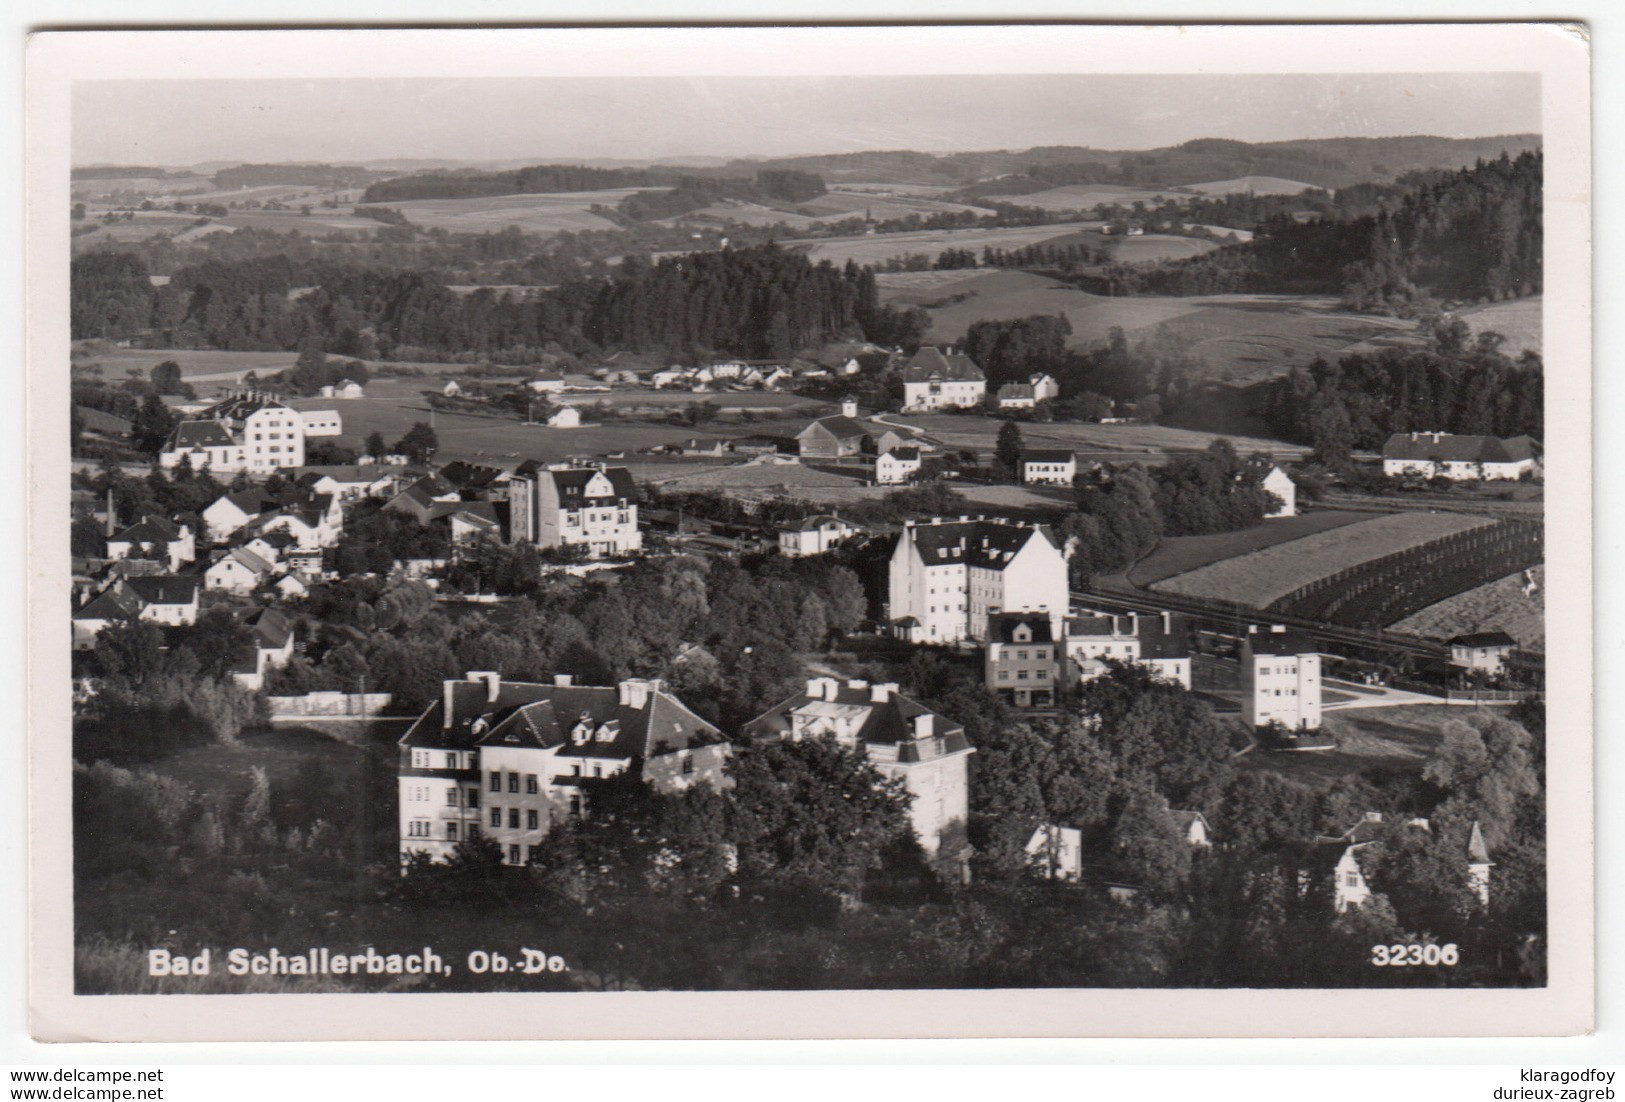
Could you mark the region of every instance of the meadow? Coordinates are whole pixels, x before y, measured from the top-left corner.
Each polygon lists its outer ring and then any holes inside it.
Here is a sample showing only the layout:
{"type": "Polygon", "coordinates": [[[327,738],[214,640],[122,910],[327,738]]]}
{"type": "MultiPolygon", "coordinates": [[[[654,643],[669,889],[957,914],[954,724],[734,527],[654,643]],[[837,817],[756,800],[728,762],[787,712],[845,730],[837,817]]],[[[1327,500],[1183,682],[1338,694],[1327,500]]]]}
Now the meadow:
{"type": "Polygon", "coordinates": [[[624,197],[644,189],[629,188],[570,193],[524,194],[454,199],[423,199],[380,204],[400,211],[413,225],[428,229],[442,229],[454,233],[490,233],[514,225],[528,233],[545,234],[572,231],[617,229],[616,223],[589,212],[593,205],[613,207],[624,197]]]}
{"type": "Polygon", "coordinates": [[[1183,185],[1177,190],[1207,195],[1243,194],[1266,195],[1296,195],[1315,186],[1304,182],[1269,176],[1250,175],[1232,179],[1183,185]]]}
{"type": "MultiPolygon", "coordinates": [[[[1153,424],[1102,424],[1083,422],[1031,422],[1020,425],[1024,447],[1043,449],[1070,449],[1079,453],[1081,459],[1158,462],[1175,453],[1199,451],[1210,445],[1220,434],[1153,424]]],[[[887,414],[885,421],[920,430],[950,450],[971,449],[990,453],[1003,420],[999,417],[940,413],[916,415],[887,414]]],[[[1223,434],[1243,456],[1263,451],[1278,459],[1298,460],[1308,451],[1305,447],[1268,439],[1223,434]]]]}
{"type": "Polygon", "coordinates": [[[1220,599],[1262,609],[1301,587],[1354,566],[1445,536],[1494,523],[1487,518],[1451,513],[1405,512],[1370,518],[1212,563],[1154,584],[1155,590],[1182,595],[1220,599]]]}
{"type": "Polygon", "coordinates": [[[1165,538],[1157,549],[1128,570],[1128,579],[1136,586],[1147,587],[1171,577],[1196,570],[1214,563],[1319,533],[1370,519],[1372,514],[1349,511],[1317,510],[1291,517],[1274,518],[1252,528],[1206,535],[1165,538]]]}
{"type": "Polygon", "coordinates": [[[884,264],[888,259],[914,254],[925,254],[934,258],[947,249],[971,249],[979,255],[984,247],[1012,250],[1066,236],[1091,227],[1083,223],[1059,223],[1043,226],[912,231],[818,239],[788,239],[780,243],[786,247],[803,249],[814,263],[827,260],[838,266],[852,260],[859,264],[884,264]]]}
{"type": "Polygon", "coordinates": [[[1515,357],[1524,351],[1542,352],[1542,297],[1538,295],[1533,297],[1480,306],[1469,307],[1456,311],[1456,316],[1465,321],[1476,335],[1488,331],[1496,332],[1507,339],[1502,350],[1515,357]]]}
{"type": "Polygon", "coordinates": [[[1432,605],[1393,625],[1393,630],[1446,640],[1456,635],[1495,630],[1505,631],[1527,649],[1544,651],[1545,623],[1543,593],[1545,574],[1543,565],[1532,571],[1540,588],[1532,595],[1524,595],[1522,572],[1491,582],[1432,605]]]}
{"type": "Polygon", "coordinates": [[[1442,727],[1452,719],[1464,718],[1463,710],[1452,705],[1420,705],[1361,708],[1341,708],[1323,713],[1322,732],[1338,740],[1334,749],[1311,752],[1272,752],[1258,749],[1235,760],[1240,768],[1274,772],[1322,790],[1348,775],[1371,767],[1416,774],[1442,743],[1442,727]]]}

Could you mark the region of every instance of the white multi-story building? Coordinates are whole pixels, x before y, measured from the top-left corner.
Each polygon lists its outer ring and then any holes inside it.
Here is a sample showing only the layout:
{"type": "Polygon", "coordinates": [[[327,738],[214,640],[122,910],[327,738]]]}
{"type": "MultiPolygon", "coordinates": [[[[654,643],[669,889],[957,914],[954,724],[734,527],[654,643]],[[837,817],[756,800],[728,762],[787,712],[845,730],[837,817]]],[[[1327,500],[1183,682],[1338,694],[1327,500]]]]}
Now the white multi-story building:
{"type": "Polygon", "coordinates": [[[1388,476],[1444,477],[1454,480],[1516,480],[1537,469],[1537,443],[1527,435],[1509,438],[1475,435],[1461,435],[1436,432],[1412,432],[1391,434],[1383,448],[1383,471],[1388,476]]]}
{"type": "Polygon", "coordinates": [[[986,397],[986,375],[969,357],[949,349],[946,353],[933,346],[922,346],[901,370],[900,375],[904,388],[903,412],[926,412],[939,409],[972,408],[981,407],[986,397]]]}
{"type": "Polygon", "coordinates": [[[515,471],[507,487],[511,509],[511,532],[513,541],[528,540],[538,547],[585,546],[594,557],[638,553],[642,548],[635,483],[626,468],[598,466],[576,467],[567,465],[549,466],[528,460],[515,471]]]}
{"type": "Polygon", "coordinates": [[[888,614],[900,636],[916,643],[941,644],[988,637],[988,616],[995,612],[1045,612],[1057,636],[1069,605],[1067,562],[1070,549],[1047,527],[1002,520],[961,517],[958,521],[935,519],[929,523],[907,522],[895,546],[889,565],[888,614]]]}
{"type": "Polygon", "coordinates": [[[1322,703],[1321,662],[1316,642],[1307,633],[1291,631],[1278,625],[1265,629],[1252,628],[1243,640],[1241,648],[1242,714],[1244,720],[1255,727],[1279,722],[1290,731],[1316,730],[1321,726],[1322,703]]]}
{"type": "Polygon", "coordinates": [[[913,446],[900,446],[889,449],[877,457],[875,466],[876,483],[880,485],[897,485],[907,483],[921,469],[923,462],[920,448],[913,446]]]}
{"type": "Polygon", "coordinates": [[[968,818],[968,760],[973,751],[962,727],[899,693],[897,685],[817,678],[808,681],[804,690],[748,723],[745,730],[754,737],[794,740],[829,737],[846,748],[860,751],[882,776],[902,780],[911,798],[909,818],[927,857],[959,857],[952,849],[968,818]]]}
{"type": "Polygon", "coordinates": [[[1155,678],[1178,684],[1188,690],[1192,687],[1192,662],[1186,621],[1166,612],[1159,615],[1083,615],[1067,619],[1064,640],[1065,665],[1061,674],[1069,681],[1082,682],[1102,675],[1109,669],[1107,661],[1147,666],[1155,678]]]}
{"type": "Polygon", "coordinates": [[[265,473],[304,465],[304,443],[307,433],[305,416],[271,396],[250,390],[231,397],[202,411],[196,418],[180,421],[163,447],[159,459],[161,467],[172,468],[188,458],[194,468],[207,468],[214,473],[265,473]]]}
{"type": "Polygon", "coordinates": [[[1020,453],[1020,479],[1023,484],[1071,486],[1076,478],[1077,466],[1075,453],[1064,450],[1031,450],[1020,453]]]}
{"type": "Polygon", "coordinates": [[[719,787],[729,784],[723,772],[729,749],[716,727],[695,715],[655,680],[627,680],[614,687],[577,686],[564,674],[549,684],[506,682],[496,672],[470,672],[464,679],[444,681],[442,699],[431,704],[401,739],[398,771],[400,852],[403,860],[420,853],[441,861],[462,842],[483,837],[500,843],[505,864],[526,865],[553,824],[590,813],[593,788],[604,780],[634,770],[660,792],[679,792],[702,782],[719,787]]]}

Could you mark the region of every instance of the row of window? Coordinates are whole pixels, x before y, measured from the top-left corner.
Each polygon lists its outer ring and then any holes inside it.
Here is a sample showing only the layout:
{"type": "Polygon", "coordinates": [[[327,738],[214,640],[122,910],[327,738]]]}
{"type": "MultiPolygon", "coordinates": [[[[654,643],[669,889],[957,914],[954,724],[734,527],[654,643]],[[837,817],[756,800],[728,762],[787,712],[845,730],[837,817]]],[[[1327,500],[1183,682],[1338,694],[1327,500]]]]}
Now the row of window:
{"type": "Polygon", "coordinates": [[[1015,651],[1015,659],[1018,661],[1025,661],[1029,660],[1029,653],[1033,660],[1043,661],[1049,659],[1050,655],[1049,648],[1044,647],[1034,649],[1030,652],[1027,650],[1019,650],[1015,651]]]}
{"type": "MultiPolygon", "coordinates": [[[[506,824],[508,829],[515,830],[520,829],[521,811],[524,811],[525,830],[540,830],[540,815],[538,809],[523,809],[511,807],[506,809],[506,824]]],[[[503,808],[492,806],[489,812],[489,825],[493,828],[502,828],[504,824],[503,808]]],[[[572,805],[572,814],[576,810],[572,805]]]]}
{"type": "MultiPolygon", "coordinates": [[[[1033,679],[1040,680],[1049,680],[1049,670],[1041,668],[1033,672],[1033,679]]],[[[1015,670],[1015,680],[1029,680],[1029,671],[1025,669],[1015,670]]],[[[1011,671],[1002,669],[997,672],[997,681],[1009,681],[1011,671]]]]}
{"type": "MultiPolygon", "coordinates": [[[[539,794],[539,779],[537,774],[525,774],[524,779],[524,791],[528,794],[539,794]]],[[[491,792],[503,792],[503,775],[502,771],[490,771],[489,776],[489,788],[491,792]]],[[[507,775],[507,792],[517,794],[520,790],[520,773],[510,772],[507,775]]]]}

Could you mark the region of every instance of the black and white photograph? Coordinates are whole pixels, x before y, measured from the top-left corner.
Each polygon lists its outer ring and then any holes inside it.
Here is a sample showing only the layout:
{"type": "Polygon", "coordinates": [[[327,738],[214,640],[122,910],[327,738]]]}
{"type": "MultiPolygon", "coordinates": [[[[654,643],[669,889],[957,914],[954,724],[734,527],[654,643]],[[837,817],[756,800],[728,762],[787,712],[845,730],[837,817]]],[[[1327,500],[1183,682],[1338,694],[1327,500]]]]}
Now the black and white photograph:
{"type": "Polygon", "coordinates": [[[533,31],[79,32],[35,41],[30,164],[31,639],[36,1030],[100,1039],[419,1037],[786,1035],[1047,1035],[1585,1031],[1591,1019],[1589,254],[1586,47],[1557,26],[637,28],[533,31]],[[535,996],[514,1020],[454,1011],[496,994],[535,996]]]}

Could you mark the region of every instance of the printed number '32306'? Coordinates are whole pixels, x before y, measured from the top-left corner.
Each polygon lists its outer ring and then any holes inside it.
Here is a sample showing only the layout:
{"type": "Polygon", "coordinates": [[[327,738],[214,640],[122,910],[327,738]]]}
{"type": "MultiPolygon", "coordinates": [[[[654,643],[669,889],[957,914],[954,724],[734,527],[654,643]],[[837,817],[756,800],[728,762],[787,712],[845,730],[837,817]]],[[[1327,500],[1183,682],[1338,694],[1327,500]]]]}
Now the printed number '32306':
{"type": "Polygon", "coordinates": [[[1370,962],[1374,966],[1382,967],[1439,966],[1456,966],[1460,961],[1459,951],[1455,942],[1444,945],[1429,944],[1425,945],[1396,943],[1374,945],[1371,949],[1372,956],[1370,962]]]}

